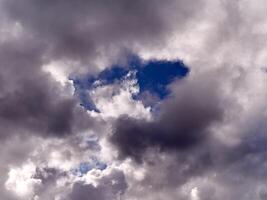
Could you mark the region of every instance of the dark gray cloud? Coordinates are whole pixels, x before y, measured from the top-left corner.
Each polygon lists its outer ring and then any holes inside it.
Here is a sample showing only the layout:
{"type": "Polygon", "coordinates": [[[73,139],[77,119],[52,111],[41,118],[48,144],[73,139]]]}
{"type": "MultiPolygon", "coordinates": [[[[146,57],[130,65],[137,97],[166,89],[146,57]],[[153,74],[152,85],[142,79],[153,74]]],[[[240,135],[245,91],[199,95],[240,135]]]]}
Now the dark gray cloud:
{"type": "Polygon", "coordinates": [[[24,39],[27,41],[19,41],[15,43],[11,42],[7,42],[1,45],[0,56],[1,59],[0,74],[3,89],[0,93],[0,107],[1,137],[5,137],[9,135],[30,132],[40,135],[50,135],[61,136],[70,134],[83,127],[75,127],[75,122],[87,120],[88,125],[90,125],[90,120],[83,109],[77,105],[77,103],[73,97],[64,94],[64,89],[60,87],[58,83],[47,73],[41,70],[41,66],[44,64],[42,58],[42,49],[36,44],[32,45],[28,43],[27,38],[24,39]]]}
{"type": "Polygon", "coordinates": [[[106,195],[104,191],[101,190],[101,188],[95,187],[92,185],[85,185],[81,183],[77,183],[75,184],[74,184],[72,193],[70,199],[73,200],[90,200],[88,199],[97,200],[104,200],[106,199],[105,196],[106,195]]]}
{"type": "Polygon", "coordinates": [[[222,103],[219,98],[218,92],[216,87],[217,83],[216,82],[212,82],[185,80],[181,80],[175,86],[173,96],[169,97],[169,99],[162,103],[158,116],[152,121],[147,121],[136,119],[132,119],[126,116],[123,116],[119,118],[114,127],[114,132],[110,139],[118,147],[122,156],[129,156],[134,158],[138,161],[140,161],[145,150],[150,147],[157,147],[162,151],[174,150],[181,151],[193,148],[206,140],[209,136],[209,127],[223,118],[223,112],[222,103]]]}
{"type": "Polygon", "coordinates": [[[75,131],[73,127],[74,121],[80,124],[86,125],[80,122],[87,118],[74,100],[63,95],[64,91],[49,75],[42,70],[43,65],[58,59],[72,60],[82,64],[83,68],[90,68],[90,73],[97,70],[93,64],[97,57],[102,56],[108,48],[113,52],[111,56],[106,55],[104,59],[113,59],[115,49],[124,51],[127,44],[131,46],[135,43],[151,44],[166,36],[168,32],[175,28],[173,21],[179,21],[180,29],[192,18],[199,8],[196,4],[192,5],[183,0],[179,1],[168,0],[168,2],[163,2],[156,0],[152,2],[141,1],[125,1],[121,0],[113,1],[86,1],[82,0],[76,1],[37,1],[27,0],[18,2],[2,0],[1,5],[1,10],[4,16],[1,21],[4,24],[8,24],[12,27],[18,32],[15,37],[11,36],[2,42],[0,51],[1,63],[0,79],[2,90],[0,98],[1,105],[0,110],[1,121],[4,126],[1,135],[8,135],[12,132],[22,132],[24,128],[46,135],[54,135],[61,136],[75,131]]]}
{"type": "Polygon", "coordinates": [[[56,181],[59,177],[63,177],[66,176],[66,173],[54,168],[45,167],[41,168],[43,167],[36,169],[36,173],[33,178],[38,179],[40,179],[42,183],[42,185],[48,185],[46,186],[54,185],[56,181]]]}
{"type": "MultiPolygon", "coordinates": [[[[198,3],[192,5],[185,0],[179,1],[169,0],[165,2],[156,0],[152,2],[142,1],[87,1],[81,0],[75,1],[35,1],[27,0],[19,2],[0,0],[1,10],[1,34],[8,29],[9,31],[0,42],[0,121],[1,125],[0,130],[1,139],[6,138],[10,142],[5,148],[12,146],[12,141],[18,134],[21,139],[26,134],[45,137],[55,136],[61,138],[65,138],[70,134],[75,133],[87,128],[93,128],[94,122],[78,104],[75,99],[67,94],[68,88],[64,88],[42,69],[45,65],[58,60],[77,61],[85,71],[90,68],[90,74],[97,70],[94,64],[95,60],[102,56],[104,60],[116,60],[116,52],[131,48],[134,44],[151,45],[164,44],[164,38],[169,36],[169,32],[176,28],[176,21],[181,30],[185,25],[187,21],[192,18],[202,5],[198,3]]],[[[54,172],[47,170],[37,175],[43,182],[43,188],[39,190],[40,198],[46,199],[42,195],[43,191],[53,190],[50,186],[55,181],[50,174],[58,178],[54,172]],[[42,174],[48,174],[46,178],[42,174]]],[[[15,163],[20,166],[26,160],[30,150],[21,148],[21,152],[14,150],[17,155],[12,158],[8,157],[7,165],[15,163]],[[20,159],[14,157],[22,155],[20,159]]],[[[125,188],[126,182],[119,186],[113,185],[110,194],[121,192],[118,188],[125,188]]],[[[5,177],[9,167],[5,166],[5,177]]],[[[102,189],[107,187],[101,186],[99,190],[103,193],[102,189]]],[[[33,152],[35,147],[29,147],[33,152]]],[[[76,72],[76,68],[69,70],[76,72]]],[[[93,192],[94,188],[88,188],[93,192]]],[[[74,197],[76,190],[74,186],[74,197]]]]}
{"type": "MultiPolygon", "coordinates": [[[[115,125],[110,141],[117,147],[122,158],[131,157],[146,171],[144,178],[140,181],[133,181],[134,187],[126,195],[126,199],[132,196],[139,198],[160,200],[164,198],[169,200],[180,199],[227,199],[231,200],[239,198],[264,200],[265,194],[266,170],[263,166],[266,158],[266,150],[264,146],[266,142],[265,129],[262,119],[258,119],[250,123],[251,118],[241,118],[247,120],[243,127],[234,130],[234,134],[239,134],[237,144],[229,144],[217,137],[223,125],[232,128],[229,121],[229,113],[234,115],[230,117],[232,123],[237,124],[244,110],[231,95],[225,94],[226,87],[222,85],[218,73],[228,80],[228,84],[236,84],[236,79],[229,80],[225,71],[219,69],[216,73],[198,74],[197,78],[193,76],[172,85],[172,96],[160,105],[160,109],[153,121],[148,121],[122,116],[115,125]]],[[[223,137],[234,137],[230,131],[224,133],[223,137]]],[[[233,91],[237,91],[241,88],[236,87],[233,91]]],[[[265,118],[259,111],[260,117],[265,118]]]]}
{"type": "Polygon", "coordinates": [[[120,0],[113,1],[79,0],[74,2],[70,0],[66,1],[56,0],[58,1],[26,0],[18,2],[12,1],[3,1],[2,6],[5,13],[12,19],[20,23],[32,36],[37,38],[44,46],[51,57],[73,59],[77,61],[85,61],[85,65],[89,63],[94,57],[98,56],[100,49],[102,54],[109,49],[114,52],[122,47],[130,47],[134,44],[142,44],[152,45],[164,43],[163,37],[169,37],[168,33],[177,28],[177,24],[181,30],[185,25],[195,15],[204,4],[197,2],[192,3],[184,0],[177,1],[173,0],[168,0],[163,2],[158,0],[149,1],[137,0],[138,1],[120,0]]]}
{"type": "MultiPolygon", "coordinates": [[[[38,169],[32,179],[41,180],[41,184],[30,185],[41,200],[53,199],[60,194],[66,199],[76,200],[91,199],[105,200],[117,199],[121,194],[125,200],[134,199],[157,200],[197,200],[221,199],[266,200],[266,172],[266,97],[265,90],[266,80],[261,73],[254,73],[256,68],[266,65],[266,51],[262,42],[266,39],[264,2],[249,4],[253,1],[222,2],[221,1],[155,0],[150,1],[140,0],[133,1],[127,0],[104,1],[100,0],[20,0],[0,0],[0,137],[1,141],[0,180],[1,199],[29,199],[29,196],[14,196],[12,192],[20,193],[16,183],[8,173],[13,169],[19,172],[18,183],[27,183],[31,177],[24,177],[23,167],[25,163],[32,162],[38,169]],[[75,139],[74,133],[90,128],[94,128],[95,123],[70,95],[68,86],[62,86],[49,74],[43,70],[44,65],[59,61],[77,61],[77,66],[65,70],[77,74],[79,70],[93,73],[100,70],[95,63],[99,61],[110,64],[124,59],[117,56],[127,49],[135,51],[136,44],[145,52],[149,49],[159,49],[159,57],[173,58],[182,55],[193,64],[189,79],[171,85],[172,95],[159,106],[160,112],[154,114],[152,122],[125,116],[98,124],[100,140],[110,131],[106,128],[116,120],[110,140],[123,158],[130,157],[138,161],[129,164],[127,159],[113,160],[109,158],[107,163],[124,170],[107,174],[103,171],[96,186],[89,183],[75,181],[66,175],[67,167],[59,166],[64,161],[74,162],[68,165],[76,165],[80,159],[87,159],[89,150],[80,144],[84,138],[75,139]],[[57,136],[62,141],[53,148],[45,142],[56,143],[50,136],[57,136]],[[165,46],[165,41],[170,38],[175,48],[165,46]],[[219,73],[207,73],[213,68],[221,68],[219,73]],[[37,166],[41,163],[53,164],[53,167],[37,166]],[[8,192],[5,184],[7,179],[12,187],[8,192]],[[68,153],[69,143],[73,144],[72,153],[68,153]],[[237,65],[243,67],[243,73],[235,69],[237,65]],[[54,186],[63,179],[68,183],[54,186]],[[30,133],[31,137],[24,136],[30,133]]],[[[101,157],[109,157],[114,151],[98,150],[101,157]]],[[[149,96],[148,101],[155,102],[156,98],[149,96]]]]}
{"type": "MultiPolygon", "coordinates": [[[[243,139],[238,146],[231,147],[222,144],[218,141],[211,139],[204,144],[200,145],[196,148],[187,149],[186,151],[175,151],[161,152],[154,149],[147,150],[147,153],[143,152],[143,161],[142,168],[146,171],[144,179],[140,181],[132,181],[132,189],[126,195],[126,200],[132,196],[139,198],[160,200],[164,198],[170,200],[180,199],[184,200],[193,199],[192,190],[195,191],[195,196],[202,200],[216,199],[221,200],[225,199],[232,200],[242,197],[244,199],[253,199],[262,200],[266,199],[266,184],[267,176],[265,167],[266,151],[261,144],[266,143],[266,139],[262,138],[258,141],[250,139],[243,139]]],[[[254,132],[250,134],[257,137],[261,137],[254,132]]]]}
{"type": "Polygon", "coordinates": [[[82,182],[78,182],[73,185],[72,191],[68,198],[71,200],[101,200],[118,199],[126,190],[128,186],[127,185],[124,174],[122,171],[116,170],[112,170],[111,173],[104,177],[100,179],[97,186],[95,186],[91,184],[87,184],[82,182]]]}
{"type": "MultiPolygon", "coordinates": [[[[38,167],[36,168],[36,172],[33,176],[33,178],[41,181],[41,184],[34,188],[35,192],[34,193],[41,199],[53,199],[60,187],[57,187],[57,181],[68,177],[68,175],[67,173],[56,168],[46,167],[38,167]]],[[[67,187],[67,185],[64,186],[67,187]]]]}

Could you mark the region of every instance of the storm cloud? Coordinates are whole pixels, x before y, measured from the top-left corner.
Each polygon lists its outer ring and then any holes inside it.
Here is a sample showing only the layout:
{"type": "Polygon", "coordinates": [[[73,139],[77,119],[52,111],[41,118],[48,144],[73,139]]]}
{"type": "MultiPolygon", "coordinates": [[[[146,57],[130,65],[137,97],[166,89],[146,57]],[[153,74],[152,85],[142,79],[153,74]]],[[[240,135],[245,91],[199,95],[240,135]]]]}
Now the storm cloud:
{"type": "Polygon", "coordinates": [[[266,150],[267,90],[266,64],[267,60],[266,47],[267,27],[266,13],[267,5],[264,0],[256,2],[245,0],[240,1],[220,0],[149,0],[105,0],[0,0],[0,195],[1,200],[45,200],[49,199],[66,200],[84,200],[88,199],[109,200],[237,200],[266,200],[267,196],[266,150]],[[128,62],[133,54],[139,62],[128,62]]]}
{"type": "MultiPolygon", "coordinates": [[[[123,156],[131,156],[138,161],[142,160],[142,156],[145,150],[150,147],[158,147],[162,151],[168,150],[181,151],[195,147],[209,138],[209,128],[215,123],[223,119],[223,112],[222,103],[219,97],[217,83],[215,82],[208,82],[199,80],[195,81],[187,80],[180,81],[174,86],[172,95],[160,105],[160,114],[159,112],[153,121],[147,121],[140,119],[132,119],[126,116],[121,116],[116,123],[114,127],[114,132],[111,137],[111,141],[118,146],[123,156]]],[[[202,78],[205,79],[206,75],[202,78]]]]}
{"type": "MultiPolygon", "coordinates": [[[[11,1],[3,1],[1,4],[5,13],[11,18],[22,25],[26,32],[28,32],[35,38],[42,43],[48,54],[55,59],[64,58],[68,60],[74,60],[78,62],[82,62],[87,68],[95,62],[90,60],[99,57],[104,60],[115,60],[112,57],[106,58],[104,54],[112,54],[116,57],[116,51],[120,53],[120,48],[130,48],[135,45],[145,43],[148,45],[154,45],[154,43],[163,43],[167,33],[176,28],[172,22],[177,23],[181,29],[185,26],[187,21],[194,17],[202,5],[200,2],[193,5],[185,1],[176,1],[170,0],[163,2],[156,0],[151,2],[141,1],[126,1],[122,0],[112,1],[97,1],[93,0],[87,1],[82,0],[76,1],[36,1],[26,0],[21,2],[11,1]],[[163,40],[156,40],[160,38],[163,40]]],[[[95,71],[92,67],[90,71],[95,71]]]]}
{"type": "Polygon", "coordinates": [[[37,45],[29,45],[27,41],[23,42],[11,43],[7,42],[1,45],[0,55],[1,59],[1,69],[2,85],[3,89],[1,90],[0,105],[1,137],[6,137],[13,134],[18,134],[29,131],[41,135],[51,135],[59,136],[71,134],[75,130],[74,123],[76,117],[80,118],[80,120],[87,120],[90,124],[90,119],[85,115],[83,110],[79,108],[74,98],[64,95],[64,88],[60,88],[55,80],[51,76],[51,75],[41,70],[43,63],[41,58],[42,49],[37,45]]]}

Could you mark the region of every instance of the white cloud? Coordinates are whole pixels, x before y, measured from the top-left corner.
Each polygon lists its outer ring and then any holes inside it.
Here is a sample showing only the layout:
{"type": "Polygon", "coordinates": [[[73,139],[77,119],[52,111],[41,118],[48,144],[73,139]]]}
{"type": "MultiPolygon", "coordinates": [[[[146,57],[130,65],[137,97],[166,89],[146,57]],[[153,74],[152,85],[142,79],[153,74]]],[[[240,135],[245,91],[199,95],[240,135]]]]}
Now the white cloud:
{"type": "Polygon", "coordinates": [[[33,178],[34,175],[36,171],[36,167],[33,163],[29,162],[25,164],[20,168],[11,168],[8,173],[8,178],[5,184],[7,190],[10,190],[17,194],[19,198],[25,199],[29,199],[33,197],[34,197],[34,191],[35,187],[41,184],[41,180],[33,178]]]}
{"type": "Polygon", "coordinates": [[[94,115],[103,117],[104,119],[111,118],[115,118],[120,116],[126,114],[132,117],[150,119],[150,107],[144,107],[141,101],[135,100],[134,101],[133,96],[139,92],[139,87],[136,80],[127,78],[121,82],[123,83],[100,86],[97,87],[90,92],[90,96],[99,110],[100,114],[94,113],[94,115]]]}

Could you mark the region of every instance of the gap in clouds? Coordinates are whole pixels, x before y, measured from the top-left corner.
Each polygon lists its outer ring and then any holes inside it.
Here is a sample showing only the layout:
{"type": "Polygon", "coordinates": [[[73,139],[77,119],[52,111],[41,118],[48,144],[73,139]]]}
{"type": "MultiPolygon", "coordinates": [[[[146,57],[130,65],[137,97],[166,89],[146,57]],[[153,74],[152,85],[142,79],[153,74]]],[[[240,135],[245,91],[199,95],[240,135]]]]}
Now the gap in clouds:
{"type": "Polygon", "coordinates": [[[94,169],[97,169],[102,171],[106,169],[107,168],[107,164],[98,160],[96,157],[91,157],[93,158],[90,158],[88,162],[84,162],[80,163],[78,167],[72,170],[72,173],[77,176],[80,177],[81,177],[86,174],[90,171],[94,169]]]}
{"type": "Polygon", "coordinates": [[[153,60],[143,61],[137,55],[132,55],[127,58],[127,63],[120,65],[114,65],[104,70],[98,74],[94,76],[90,75],[83,77],[71,77],[70,80],[72,80],[75,89],[75,93],[80,101],[80,105],[86,109],[92,111],[99,112],[95,104],[91,98],[88,91],[89,91],[100,86],[109,85],[116,83],[121,82],[128,76],[131,78],[136,80],[139,88],[139,93],[132,95],[133,99],[137,100],[141,100],[147,106],[152,106],[153,108],[154,103],[163,100],[169,93],[167,86],[175,80],[177,79],[181,79],[187,76],[190,70],[181,60],[175,60],[171,61],[165,60],[153,60]],[[155,100],[151,101],[152,97],[155,100]]]}

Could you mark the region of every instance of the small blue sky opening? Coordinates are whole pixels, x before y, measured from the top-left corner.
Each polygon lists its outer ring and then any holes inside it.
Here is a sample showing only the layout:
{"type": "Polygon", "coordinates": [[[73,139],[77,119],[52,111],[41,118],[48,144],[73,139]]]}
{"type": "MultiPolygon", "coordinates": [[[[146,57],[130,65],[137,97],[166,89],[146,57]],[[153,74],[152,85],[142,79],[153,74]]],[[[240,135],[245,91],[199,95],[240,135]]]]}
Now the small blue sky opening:
{"type": "Polygon", "coordinates": [[[135,77],[139,86],[140,92],[132,97],[135,99],[139,99],[145,91],[156,97],[160,100],[164,99],[169,93],[167,86],[175,80],[185,78],[189,73],[189,68],[180,60],[169,61],[165,60],[153,60],[145,61],[141,60],[138,56],[134,55],[130,55],[128,58],[128,63],[125,65],[115,65],[108,68],[104,70],[98,74],[94,76],[88,76],[81,78],[70,78],[73,82],[75,89],[76,94],[80,100],[80,104],[87,110],[93,110],[99,112],[94,103],[88,94],[88,91],[96,87],[94,83],[97,81],[102,85],[107,85],[122,81],[127,74],[132,71],[136,71],[135,77]]]}
{"type": "Polygon", "coordinates": [[[87,162],[80,163],[78,167],[72,170],[72,173],[75,175],[80,177],[86,174],[90,171],[94,169],[97,169],[102,171],[106,169],[107,168],[107,164],[98,160],[97,158],[92,158],[87,162]]]}

